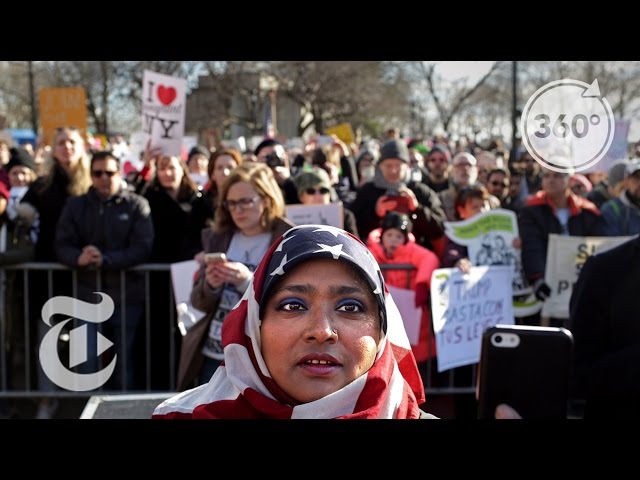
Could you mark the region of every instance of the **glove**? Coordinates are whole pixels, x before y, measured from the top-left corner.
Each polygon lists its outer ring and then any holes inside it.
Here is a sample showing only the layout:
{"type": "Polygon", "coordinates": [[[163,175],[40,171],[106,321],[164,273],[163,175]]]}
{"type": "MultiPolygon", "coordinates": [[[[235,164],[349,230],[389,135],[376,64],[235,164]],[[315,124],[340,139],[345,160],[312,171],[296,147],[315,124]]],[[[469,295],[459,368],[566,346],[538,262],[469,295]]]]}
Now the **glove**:
{"type": "Polygon", "coordinates": [[[551,293],[551,289],[549,285],[545,282],[543,277],[535,282],[533,287],[536,298],[540,300],[540,301],[544,301],[550,297],[551,293]]]}

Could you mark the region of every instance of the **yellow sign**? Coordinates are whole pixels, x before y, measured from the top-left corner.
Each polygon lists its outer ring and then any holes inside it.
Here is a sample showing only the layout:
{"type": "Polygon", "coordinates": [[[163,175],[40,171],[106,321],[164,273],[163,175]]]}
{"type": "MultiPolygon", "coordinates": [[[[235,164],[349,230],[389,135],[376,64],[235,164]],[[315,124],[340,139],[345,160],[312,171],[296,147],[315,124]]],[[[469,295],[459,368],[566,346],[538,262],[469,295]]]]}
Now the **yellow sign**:
{"type": "Polygon", "coordinates": [[[56,128],[70,126],[78,128],[83,136],[87,128],[86,97],[83,87],[72,87],[70,88],[44,88],[39,91],[39,110],[40,124],[42,128],[43,140],[49,145],[51,144],[56,128]]]}
{"type": "Polygon", "coordinates": [[[348,145],[355,142],[355,136],[351,124],[347,123],[343,123],[333,127],[329,128],[325,130],[325,135],[335,135],[341,140],[348,145]]]}

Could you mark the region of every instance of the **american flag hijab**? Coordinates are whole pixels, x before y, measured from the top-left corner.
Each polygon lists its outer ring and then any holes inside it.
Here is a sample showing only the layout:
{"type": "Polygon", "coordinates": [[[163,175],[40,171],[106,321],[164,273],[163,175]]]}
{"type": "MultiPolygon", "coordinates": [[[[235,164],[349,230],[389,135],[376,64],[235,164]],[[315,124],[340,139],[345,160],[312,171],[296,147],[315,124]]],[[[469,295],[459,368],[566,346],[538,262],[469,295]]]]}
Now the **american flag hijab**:
{"type": "Polygon", "coordinates": [[[283,419],[296,418],[339,419],[392,418],[418,418],[420,413],[418,406],[425,401],[424,389],[399,312],[385,286],[378,264],[364,244],[356,237],[339,228],[320,225],[305,225],[292,228],[274,242],[256,270],[252,281],[239,303],[228,315],[223,324],[222,335],[225,360],[208,383],[170,398],[156,408],[153,418],[266,418],[283,419]],[[367,372],[338,391],[312,402],[300,404],[291,399],[272,379],[261,353],[260,321],[260,304],[266,304],[266,297],[276,281],[301,262],[318,258],[331,258],[353,264],[369,283],[380,307],[383,330],[374,364],[367,372]]]}

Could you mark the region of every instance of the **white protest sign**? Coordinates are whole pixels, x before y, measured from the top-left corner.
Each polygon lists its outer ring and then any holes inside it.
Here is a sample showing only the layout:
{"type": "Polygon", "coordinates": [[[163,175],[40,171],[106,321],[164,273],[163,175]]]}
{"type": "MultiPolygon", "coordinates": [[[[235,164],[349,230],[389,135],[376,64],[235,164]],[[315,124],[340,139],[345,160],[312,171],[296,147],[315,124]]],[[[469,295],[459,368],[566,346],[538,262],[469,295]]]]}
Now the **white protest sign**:
{"type": "Polygon", "coordinates": [[[181,158],[182,152],[182,140],[184,133],[186,102],[186,79],[160,74],[145,69],[143,79],[143,89],[142,122],[145,139],[144,144],[150,137],[152,147],[162,147],[164,155],[171,155],[181,158]]]}
{"type": "Polygon", "coordinates": [[[290,221],[296,225],[315,224],[325,225],[343,228],[343,209],[342,202],[337,202],[324,205],[315,204],[311,205],[296,204],[286,205],[286,216],[290,221]]]}
{"type": "MultiPolygon", "coordinates": [[[[199,265],[196,259],[170,264],[174,297],[177,313],[177,320],[180,327],[182,309],[185,309],[192,314],[196,321],[202,320],[206,313],[195,308],[190,301],[190,297],[195,275],[199,269],[199,265]]],[[[189,329],[195,325],[195,323],[189,322],[183,322],[181,329],[183,337],[189,329]]]]}
{"type": "Polygon", "coordinates": [[[564,236],[556,234],[549,234],[545,274],[545,281],[551,289],[551,295],[544,303],[541,316],[563,319],[569,319],[569,304],[574,284],[577,280],[583,265],[590,256],[597,252],[601,253],[631,239],[633,237],[590,237],[564,236]]]}
{"type": "Polygon", "coordinates": [[[458,269],[438,269],[433,272],[431,280],[431,297],[432,315],[438,355],[438,372],[457,367],[477,363],[480,357],[481,340],[484,330],[497,324],[513,324],[511,266],[500,266],[484,267],[472,267],[468,274],[464,274],[458,269]]]}
{"type": "Polygon", "coordinates": [[[421,323],[422,309],[415,306],[415,291],[396,287],[387,284],[387,288],[393,299],[399,311],[409,340],[411,345],[418,345],[420,328],[421,323]]]}

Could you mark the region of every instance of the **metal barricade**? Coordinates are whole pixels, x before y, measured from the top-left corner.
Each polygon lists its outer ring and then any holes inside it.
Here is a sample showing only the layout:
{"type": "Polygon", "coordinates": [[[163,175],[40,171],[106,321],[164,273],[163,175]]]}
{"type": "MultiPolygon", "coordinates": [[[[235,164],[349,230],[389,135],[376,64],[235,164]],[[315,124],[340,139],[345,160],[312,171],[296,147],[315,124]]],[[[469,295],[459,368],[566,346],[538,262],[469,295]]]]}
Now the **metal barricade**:
{"type": "MultiPolygon", "coordinates": [[[[38,397],[42,396],[69,397],[87,396],[98,392],[119,393],[146,393],[176,390],[176,370],[180,344],[176,341],[177,331],[176,311],[169,264],[145,264],[120,271],[120,292],[122,304],[126,304],[126,273],[131,272],[142,272],[144,276],[144,315],[138,329],[138,336],[143,331],[145,339],[137,344],[143,344],[144,356],[136,355],[138,371],[143,370],[142,378],[135,389],[126,389],[124,380],[135,359],[127,358],[126,353],[117,363],[116,368],[120,369],[122,384],[87,392],[75,392],[59,389],[43,392],[34,382],[39,362],[37,334],[37,324],[43,324],[41,313],[33,310],[43,308],[33,303],[30,295],[34,290],[30,282],[36,271],[46,274],[46,292],[37,293],[51,299],[60,286],[53,272],[67,272],[71,283],[68,289],[74,298],[78,293],[78,271],[56,263],[39,263],[31,262],[0,268],[0,383],[0,397],[38,397]],[[151,277],[156,272],[167,272],[169,298],[152,298],[151,277]],[[153,321],[167,321],[168,345],[152,344],[153,321]],[[157,365],[152,362],[152,352],[168,347],[168,364],[157,365]],[[166,302],[166,318],[159,319],[152,318],[152,302],[166,302]],[[16,319],[11,308],[22,293],[20,318],[16,319]],[[152,380],[152,372],[165,380],[166,387],[154,388],[152,380]],[[20,334],[16,334],[16,327],[20,327],[20,334]],[[17,344],[13,343],[14,338],[20,339],[17,344]]],[[[438,374],[435,361],[431,359],[419,366],[427,394],[446,394],[471,393],[475,390],[476,370],[474,365],[468,378],[460,378],[458,368],[438,374]]],[[[416,268],[410,264],[382,264],[381,269],[385,277],[388,270],[403,270],[407,272],[407,287],[409,287],[411,272],[416,268]]],[[[127,344],[126,328],[121,328],[121,345],[127,344]]],[[[126,321],[125,309],[121,309],[120,322],[123,327],[126,321]]],[[[99,292],[100,282],[99,271],[96,269],[96,285],[99,292]]],[[[164,306],[160,305],[161,309],[164,313],[164,306]]]]}

